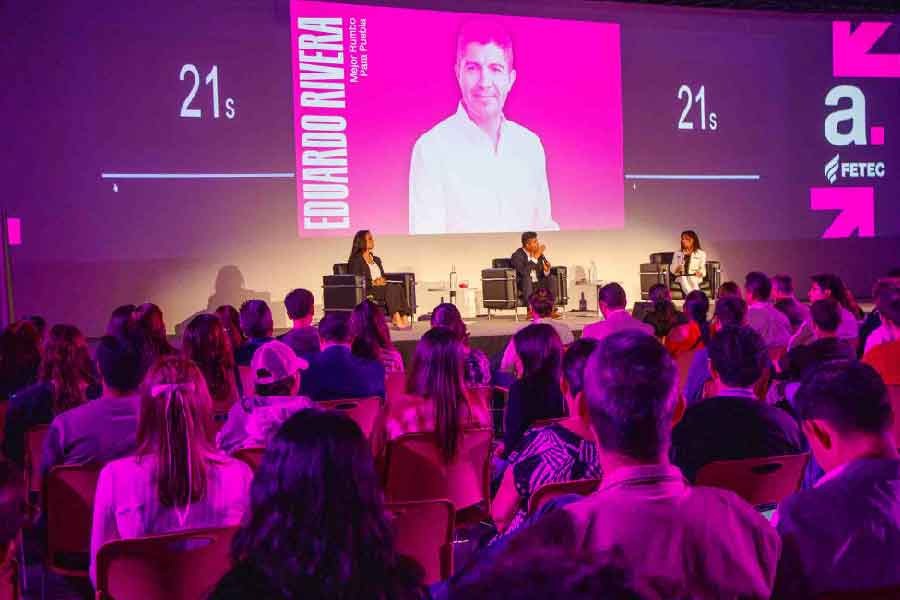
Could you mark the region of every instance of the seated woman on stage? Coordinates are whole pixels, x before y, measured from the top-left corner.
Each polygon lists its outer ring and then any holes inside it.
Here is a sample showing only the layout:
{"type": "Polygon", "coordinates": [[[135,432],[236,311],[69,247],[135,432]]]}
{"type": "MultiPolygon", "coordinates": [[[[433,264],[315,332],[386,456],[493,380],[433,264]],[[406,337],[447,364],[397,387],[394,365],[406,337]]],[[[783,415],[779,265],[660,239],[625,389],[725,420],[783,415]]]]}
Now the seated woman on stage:
{"type": "Polygon", "coordinates": [[[681,232],[681,250],[674,253],[673,259],[670,269],[671,273],[677,277],[676,281],[681,288],[685,296],[695,290],[699,290],[706,271],[706,254],[701,248],[699,237],[692,229],[681,232]]]}
{"type": "Polygon", "coordinates": [[[364,277],[366,284],[366,295],[379,303],[385,304],[394,325],[399,328],[407,328],[411,327],[409,316],[411,312],[402,290],[399,286],[387,284],[381,259],[373,254],[374,244],[374,238],[369,230],[361,230],[355,234],[351,251],[348,261],[348,271],[352,274],[364,277]]]}

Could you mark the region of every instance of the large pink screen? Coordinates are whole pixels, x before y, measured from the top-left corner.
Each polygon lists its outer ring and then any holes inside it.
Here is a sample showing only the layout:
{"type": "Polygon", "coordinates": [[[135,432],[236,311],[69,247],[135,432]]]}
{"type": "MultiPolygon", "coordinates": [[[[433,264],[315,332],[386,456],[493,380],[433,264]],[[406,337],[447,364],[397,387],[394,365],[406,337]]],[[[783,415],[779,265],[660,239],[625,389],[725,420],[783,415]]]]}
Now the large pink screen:
{"type": "Polygon", "coordinates": [[[355,229],[372,228],[383,234],[418,234],[623,228],[624,224],[621,66],[618,24],[440,12],[292,0],[291,23],[298,214],[300,236],[343,235],[355,229]]]}

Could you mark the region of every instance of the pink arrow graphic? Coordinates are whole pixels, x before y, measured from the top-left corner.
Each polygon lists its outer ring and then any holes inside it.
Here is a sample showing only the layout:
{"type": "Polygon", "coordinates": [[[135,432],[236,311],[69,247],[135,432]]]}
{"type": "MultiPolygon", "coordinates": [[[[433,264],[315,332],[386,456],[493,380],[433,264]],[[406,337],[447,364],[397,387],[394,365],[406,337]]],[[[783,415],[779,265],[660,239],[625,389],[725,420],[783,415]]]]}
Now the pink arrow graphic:
{"type": "Polygon", "coordinates": [[[900,54],[887,54],[869,53],[875,44],[887,30],[891,26],[891,22],[863,22],[851,33],[851,23],[847,21],[834,21],[833,26],[833,76],[838,77],[863,77],[900,78],[900,54]]]}
{"type": "Polygon", "coordinates": [[[848,238],[858,229],[860,237],[874,237],[875,233],[874,228],[875,215],[874,210],[874,187],[837,187],[823,188],[810,188],[810,206],[813,211],[836,210],[841,211],[822,236],[823,239],[848,238]]]}

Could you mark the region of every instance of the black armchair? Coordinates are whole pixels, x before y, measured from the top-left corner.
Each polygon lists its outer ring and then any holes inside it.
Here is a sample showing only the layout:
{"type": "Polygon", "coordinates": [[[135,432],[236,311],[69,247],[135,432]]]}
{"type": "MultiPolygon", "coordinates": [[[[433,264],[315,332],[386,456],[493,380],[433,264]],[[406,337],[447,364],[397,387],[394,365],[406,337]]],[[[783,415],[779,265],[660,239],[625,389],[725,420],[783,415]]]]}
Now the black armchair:
{"type": "MultiPolygon", "coordinates": [[[[670,273],[669,268],[673,259],[674,252],[658,252],[650,255],[649,262],[640,265],[641,299],[647,301],[650,287],[661,282],[670,289],[673,299],[684,299],[684,295],[674,276],[670,273]]],[[[717,261],[706,260],[706,275],[701,283],[700,288],[709,298],[714,300],[721,282],[721,263],[717,261]]]]}
{"type": "MultiPolygon", "coordinates": [[[[334,263],[333,268],[333,274],[324,276],[323,281],[325,311],[350,311],[366,298],[365,287],[365,280],[360,276],[349,274],[347,263],[334,263]]],[[[415,273],[402,272],[404,273],[384,273],[384,278],[388,285],[401,285],[413,316],[417,311],[415,273]]]]}
{"type": "MultiPolygon", "coordinates": [[[[492,268],[482,270],[481,275],[483,305],[490,319],[492,310],[514,310],[516,320],[518,320],[518,308],[527,306],[527,300],[523,296],[517,285],[516,271],[512,267],[510,259],[506,258],[494,258],[492,262],[492,268]]],[[[556,276],[556,289],[550,290],[554,293],[555,305],[565,307],[568,303],[567,280],[567,270],[565,266],[553,266],[550,271],[556,276]]]]}

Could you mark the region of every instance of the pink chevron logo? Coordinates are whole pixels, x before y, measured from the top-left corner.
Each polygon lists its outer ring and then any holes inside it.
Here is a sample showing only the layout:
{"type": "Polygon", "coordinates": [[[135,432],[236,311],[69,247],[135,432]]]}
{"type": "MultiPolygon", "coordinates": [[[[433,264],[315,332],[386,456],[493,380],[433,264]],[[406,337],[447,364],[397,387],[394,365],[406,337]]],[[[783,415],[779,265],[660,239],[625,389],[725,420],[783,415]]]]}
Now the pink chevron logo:
{"type": "Polygon", "coordinates": [[[872,53],[872,48],[891,26],[891,22],[862,22],[852,31],[850,21],[835,21],[832,25],[833,47],[833,77],[900,78],[900,54],[872,53]]]}
{"type": "Polygon", "coordinates": [[[822,239],[849,238],[858,230],[859,237],[875,237],[874,187],[835,187],[821,188],[810,188],[810,209],[816,211],[840,211],[835,219],[822,235],[822,239]]]}

